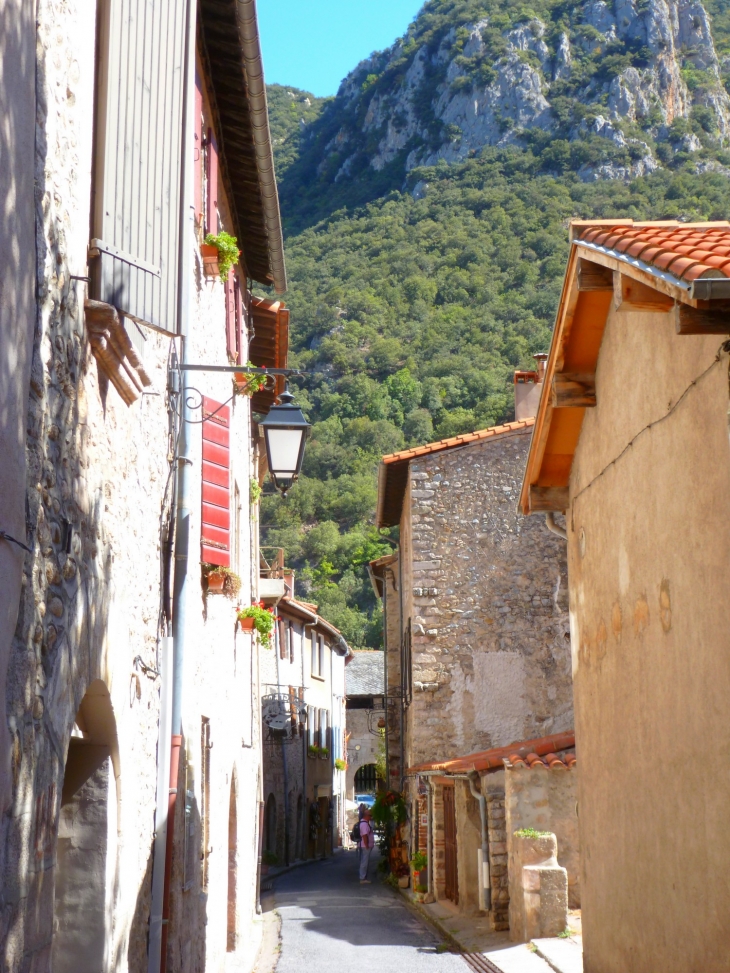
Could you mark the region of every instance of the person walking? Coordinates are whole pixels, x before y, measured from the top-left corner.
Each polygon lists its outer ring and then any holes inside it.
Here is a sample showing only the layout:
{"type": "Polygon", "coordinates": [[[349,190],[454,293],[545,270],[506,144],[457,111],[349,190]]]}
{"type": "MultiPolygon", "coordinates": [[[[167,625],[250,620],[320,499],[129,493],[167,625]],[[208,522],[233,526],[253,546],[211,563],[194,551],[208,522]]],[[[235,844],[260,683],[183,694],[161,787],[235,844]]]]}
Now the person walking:
{"type": "Polygon", "coordinates": [[[371,884],[368,878],[368,869],[371,852],[374,847],[374,833],[371,822],[371,813],[369,809],[366,809],[359,824],[360,837],[359,846],[360,853],[359,872],[360,884],[371,884]]]}

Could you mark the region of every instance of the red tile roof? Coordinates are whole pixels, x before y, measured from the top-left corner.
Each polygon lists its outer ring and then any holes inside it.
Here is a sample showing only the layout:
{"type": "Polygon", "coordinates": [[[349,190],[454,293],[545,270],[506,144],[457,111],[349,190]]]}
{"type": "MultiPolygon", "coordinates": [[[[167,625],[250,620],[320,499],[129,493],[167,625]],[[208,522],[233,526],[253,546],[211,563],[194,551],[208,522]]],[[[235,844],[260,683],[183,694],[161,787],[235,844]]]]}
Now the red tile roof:
{"type": "Polygon", "coordinates": [[[511,422],[470,433],[463,434],[418,447],[387,455],[382,458],[382,463],[387,465],[407,461],[423,455],[427,455],[485,440],[530,427],[534,424],[534,418],[527,419],[511,422]]]}
{"type": "Polygon", "coordinates": [[[686,282],[702,279],[730,277],[730,223],[724,221],[711,223],[685,224],[674,221],[638,223],[617,220],[615,224],[608,223],[585,225],[574,223],[574,241],[612,252],[616,257],[630,258],[686,282]]]}
{"type": "Polygon", "coordinates": [[[563,754],[562,760],[559,755],[553,752],[547,754],[542,758],[537,754],[533,752],[523,756],[521,753],[514,753],[504,759],[504,765],[514,768],[519,767],[529,767],[529,769],[543,768],[546,769],[571,769],[576,765],[577,761],[575,753],[571,751],[563,754]]]}
{"type": "Polygon", "coordinates": [[[407,482],[410,460],[448,450],[467,446],[512,434],[519,433],[532,429],[535,421],[532,417],[481,430],[452,437],[419,447],[405,450],[384,456],[379,467],[378,498],[376,521],[378,527],[394,526],[399,523],[407,482]]]}
{"type": "MultiPolygon", "coordinates": [[[[503,768],[505,760],[512,762],[523,760],[531,766],[543,756],[546,762],[549,758],[555,758],[556,753],[575,748],[575,732],[571,730],[563,733],[510,744],[504,747],[499,747],[459,757],[417,765],[408,769],[408,773],[430,773],[437,772],[445,774],[455,773],[484,772],[503,768]]],[[[566,766],[569,758],[565,757],[566,766]]]]}

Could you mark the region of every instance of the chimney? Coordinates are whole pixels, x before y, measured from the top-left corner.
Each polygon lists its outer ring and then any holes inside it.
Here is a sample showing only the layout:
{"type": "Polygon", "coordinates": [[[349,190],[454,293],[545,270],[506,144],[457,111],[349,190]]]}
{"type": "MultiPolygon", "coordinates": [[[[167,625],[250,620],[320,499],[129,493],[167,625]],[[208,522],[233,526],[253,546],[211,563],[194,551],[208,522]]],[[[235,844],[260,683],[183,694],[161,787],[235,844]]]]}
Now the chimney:
{"type": "Polygon", "coordinates": [[[285,597],[294,598],[295,576],[294,570],[289,568],[284,568],[282,572],[282,578],[285,584],[285,597]]]}
{"type": "Polygon", "coordinates": [[[537,363],[537,371],[515,371],[514,376],[515,404],[515,417],[518,421],[536,417],[543,386],[548,354],[538,353],[533,356],[537,363]]]}

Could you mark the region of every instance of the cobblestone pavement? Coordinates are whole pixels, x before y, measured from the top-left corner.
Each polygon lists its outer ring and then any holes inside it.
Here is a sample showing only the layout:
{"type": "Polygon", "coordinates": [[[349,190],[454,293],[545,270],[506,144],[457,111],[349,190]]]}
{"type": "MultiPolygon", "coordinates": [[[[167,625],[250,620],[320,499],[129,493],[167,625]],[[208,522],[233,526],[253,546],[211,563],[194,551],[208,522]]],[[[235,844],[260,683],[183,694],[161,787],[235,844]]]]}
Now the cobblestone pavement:
{"type": "Polygon", "coordinates": [[[276,973],[300,973],[315,969],[320,973],[430,973],[471,973],[462,958],[450,952],[437,952],[440,940],[426,923],[410,912],[397,893],[382,883],[371,862],[372,885],[359,885],[357,870],[357,852],[347,850],[326,861],[297,868],[276,878],[274,888],[275,907],[281,916],[281,953],[276,973]]]}

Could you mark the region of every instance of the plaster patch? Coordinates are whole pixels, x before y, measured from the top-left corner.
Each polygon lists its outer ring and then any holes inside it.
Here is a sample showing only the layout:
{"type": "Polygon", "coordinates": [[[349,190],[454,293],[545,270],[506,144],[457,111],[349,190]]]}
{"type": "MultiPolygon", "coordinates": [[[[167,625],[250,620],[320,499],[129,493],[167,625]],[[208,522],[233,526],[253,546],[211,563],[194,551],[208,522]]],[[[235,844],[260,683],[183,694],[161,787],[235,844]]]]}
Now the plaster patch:
{"type": "Polygon", "coordinates": [[[457,738],[463,739],[471,729],[465,726],[466,710],[473,711],[473,729],[495,740],[519,740],[530,715],[528,702],[524,693],[527,675],[524,656],[514,652],[495,652],[485,654],[473,675],[467,676],[460,666],[452,670],[452,702],[450,707],[457,738]],[[474,700],[473,706],[465,707],[461,697],[468,692],[474,700]]]}

